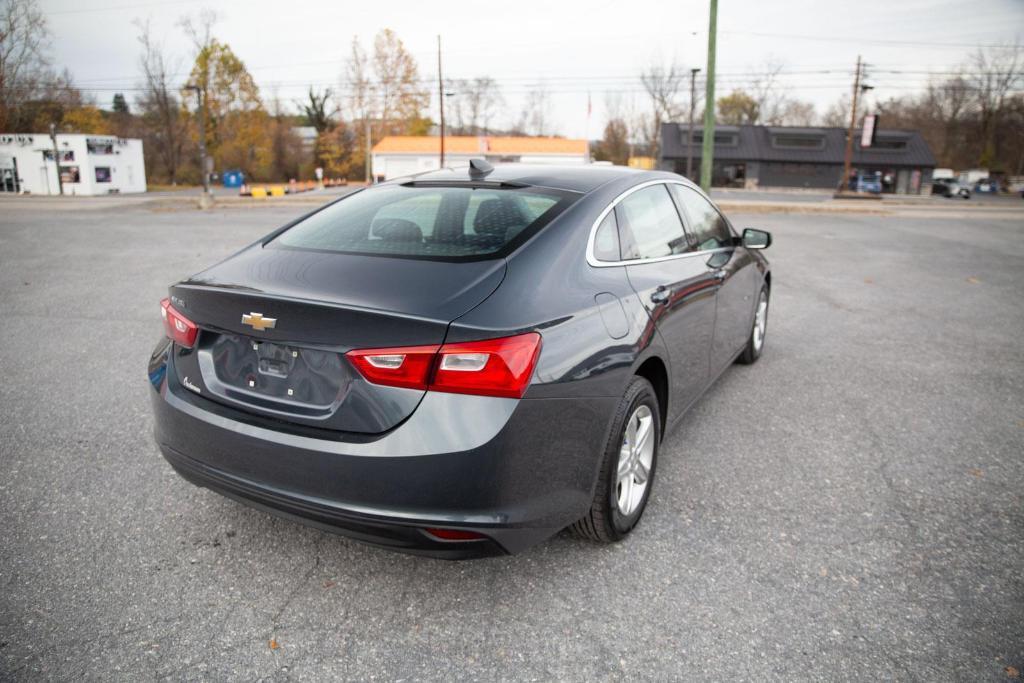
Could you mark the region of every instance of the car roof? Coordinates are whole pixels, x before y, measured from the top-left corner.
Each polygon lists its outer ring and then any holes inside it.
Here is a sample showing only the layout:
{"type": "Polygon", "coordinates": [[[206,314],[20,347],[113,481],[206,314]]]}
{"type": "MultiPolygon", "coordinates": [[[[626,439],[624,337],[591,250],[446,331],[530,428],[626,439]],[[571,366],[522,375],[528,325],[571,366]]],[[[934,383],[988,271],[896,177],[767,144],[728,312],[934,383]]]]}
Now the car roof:
{"type": "MultiPolygon", "coordinates": [[[[494,163],[494,170],[478,180],[489,183],[504,182],[569,190],[586,193],[611,181],[621,178],[633,176],[639,179],[644,176],[657,177],[664,175],[621,166],[601,165],[550,165],[511,163],[494,163]]],[[[468,166],[436,170],[390,181],[399,184],[413,180],[417,182],[467,182],[471,180],[468,166]]]]}

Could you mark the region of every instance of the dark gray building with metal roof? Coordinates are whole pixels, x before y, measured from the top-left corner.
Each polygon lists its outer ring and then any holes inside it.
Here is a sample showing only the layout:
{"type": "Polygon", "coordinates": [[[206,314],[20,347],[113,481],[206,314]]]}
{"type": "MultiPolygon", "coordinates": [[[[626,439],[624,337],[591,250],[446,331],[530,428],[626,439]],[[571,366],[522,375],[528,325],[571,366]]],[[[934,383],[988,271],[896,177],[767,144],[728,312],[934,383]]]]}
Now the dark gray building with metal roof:
{"type": "MultiPolygon", "coordinates": [[[[835,189],[839,186],[843,171],[847,129],[827,127],[742,126],[716,126],[712,185],[744,188],[773,187],[835,189]]],[[[883,192],[902,194],[929,193],[936,159],[919,131],[906,130],[877,130],[872,147],[862,148],[858,129],[855,133],[852,168],[855,173],[881,180],[883,192]]],[[[686,175],[688,126],[677,123],[663,123],[661,129],[659,168],[686,175]]],[[[703,130],[695,126],[692,138],[693,175],[699,176],[703,130]]]]}

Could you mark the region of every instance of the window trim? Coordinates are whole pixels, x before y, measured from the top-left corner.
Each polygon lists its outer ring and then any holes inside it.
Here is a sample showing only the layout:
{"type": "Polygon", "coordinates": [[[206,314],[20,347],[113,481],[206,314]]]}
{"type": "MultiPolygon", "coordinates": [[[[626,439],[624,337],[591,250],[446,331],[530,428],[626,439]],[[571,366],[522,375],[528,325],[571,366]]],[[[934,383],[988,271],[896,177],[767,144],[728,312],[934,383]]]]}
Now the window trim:
{"type": "Polygon", "coordinates": [[[824,134],[806,134],[784,133],[771,134],[771,145],[773,149],[795,151],[820,151],[825,149],[827,141],[824,134]],[[787,144],[778,142],[779,138],[799,139],[812,140],[816,143],[815,145],[787,144]]]}
{"type": "MultiPolygon", "coordinates": [[[[656,185],[667,185],[671,184],[680,185],[695,191],[707,200],[725,221],[731,235],[735,237],[732,227],[728,220],[704,192],[695,186],[682,180],[666,179],[656,179],[639,184],[627,189],[614,198],[601,212],[590,228],[587,245],[586,256],[587,263],[591,266],[601,268],[648,264],[717,253],[734,250],[734,246],[724,247],[708,250],[700,250],[647,259],[629,259],[614,261],[601,261],[596,258],[594,249],[595,245],[596,231],[607,215],[628,196],[642,189],[656,185]]],[[[690,233],[686,222],[690,219],[681,215],[680,217],[685,233],[690,233]]],[[[675,201],[670,195],[670,199],[675,205],[675,201]]]]}

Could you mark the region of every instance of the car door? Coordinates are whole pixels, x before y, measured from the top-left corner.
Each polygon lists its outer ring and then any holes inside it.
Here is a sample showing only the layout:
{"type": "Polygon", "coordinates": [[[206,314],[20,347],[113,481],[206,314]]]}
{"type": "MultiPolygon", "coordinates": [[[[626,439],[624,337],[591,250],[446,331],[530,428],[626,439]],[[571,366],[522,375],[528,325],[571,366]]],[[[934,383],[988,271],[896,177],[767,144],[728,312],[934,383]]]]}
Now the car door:
{"type": "Polygon", "coordinates": [[[627,277],[646,308],[668,351],[670,363],[670,420],[682,412],[702,391],[710,377],[709,352],[714,330],[716,281],[704,258],[696,255],[692,243],[687,238],[680,215],[664,182],[640,187],[616,204],[615,215],[618,223],[622,255],[627,265],[627,277]]]}
{"type": "Polygon", "coordinates": [[[757,292],[757,271],[753,258],[747,250],[739,245],[727,221],[706,197],[690,187],[672,184],[671,193],[683,210],[690,230],[696,237],[699,260],[708,267],[717,282],[716,312],[710,362],[711,374],[717,374],[744,347],[751,332],[752,320],[757,292]]]}

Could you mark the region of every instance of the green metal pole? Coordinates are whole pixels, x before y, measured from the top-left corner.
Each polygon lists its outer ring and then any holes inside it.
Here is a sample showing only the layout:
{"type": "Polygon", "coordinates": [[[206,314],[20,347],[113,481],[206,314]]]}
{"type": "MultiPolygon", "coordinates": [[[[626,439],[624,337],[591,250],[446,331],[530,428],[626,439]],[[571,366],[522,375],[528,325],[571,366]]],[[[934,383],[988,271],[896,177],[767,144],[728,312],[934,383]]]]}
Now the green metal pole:
{"type": "Polygon", "coordinates": [[[716,46],[717,0],[710,0],[710,11],[706,81],[705,111],[704,116],[700,185],[705,192],[710,191],[712,175],[714,148],[715,103],[715,68],[716,46]]]}

